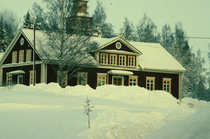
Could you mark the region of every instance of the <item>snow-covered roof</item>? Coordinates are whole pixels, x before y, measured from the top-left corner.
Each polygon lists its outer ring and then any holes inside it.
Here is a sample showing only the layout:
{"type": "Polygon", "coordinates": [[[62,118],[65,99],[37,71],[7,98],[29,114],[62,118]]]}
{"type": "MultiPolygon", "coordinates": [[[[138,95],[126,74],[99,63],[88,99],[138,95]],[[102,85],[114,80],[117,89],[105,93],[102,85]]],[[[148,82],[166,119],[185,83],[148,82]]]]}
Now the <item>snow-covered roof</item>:
{"type": "Polygon", "coordinates": [[[0,52],[0,62],[2,57],[3,57],[4,53],[5,52],[0,52]]]}
{"type": "Polygon", "coordinates": [[[161,70],[178,71],[185,71],[185,69],[177,60],[158,43],[152,43],[134,42],[130,42],[130,44],[131,44],[135,47],[140,51],[143,53],[143,54],[139,56],[139,65],[140,65],[142,69],[147,70],[161,70]]]}
{"type": "MultiPolygon", "coordinates": [[[[127,41],[127,44],[132,45],[132,47],[133,47],[142,53],[142,54],[138,56],[139,66],[144,70],[152,70],[177,71],[181,72],[185,71],[185,68],[170,54],[158,43],[149,43],[139,42],[127,41]]],[[[40,30],[36,31],[36,44],[37,42],[36,48],[39,53],[44,58],[45,58],[43,54],[42,53],[43,45],[42,47],[38,45],[40,41],[40,40],[47,41],[47,35],[42,31],[38,31],[40,30]]],[[[92,36],[91,41],[97,42],[97,43],[99,47],[104,46],[105,46],[111,42],[112,42],[118,39],[116,38],[120,38],[120,37],[110,38],[103,38],[93,37],[92,36]]],[[[27,29],[22,29],[22,31],[32,44],[33,46],[33,30],[27,29]]],[[[49,49],[49,47],[45,46],[45,48],[49,49]]],[[[54,50],[50,50],[48,51],[52,51],[54,50]]]]}

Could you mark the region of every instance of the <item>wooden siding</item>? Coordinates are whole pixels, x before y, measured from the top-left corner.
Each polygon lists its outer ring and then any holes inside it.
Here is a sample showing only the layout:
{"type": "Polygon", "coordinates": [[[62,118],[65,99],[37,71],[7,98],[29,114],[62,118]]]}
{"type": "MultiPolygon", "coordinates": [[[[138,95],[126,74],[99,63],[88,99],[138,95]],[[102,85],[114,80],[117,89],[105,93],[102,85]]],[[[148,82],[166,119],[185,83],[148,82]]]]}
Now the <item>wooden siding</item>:
{"type": "MultiPolygon", "coordinates": [[[[26,51],[29,49],[33,50],[32,49],[32,48],[25,38],[24,37],[22,34],[19,39],[17,41],[9,54],[5,60],[3,64],[7,64],[12,63],[12,52],[17,51],[17,64],[19,60],[19,52],[20,50],[24,50],[24,63],[26,60],[26,51]],[[20,39],[23,38],[24,38],[24,44],[22,45],[20,45],[20,39]]],[[[35,55],[36,61],[37,61],[41,60],[37,54],[35,55]]],[[[31,59],[33,58],[33,52],[32,50],[31,59]]]]}
{"type": "Polygon", "coordinates": [[[104,48],[101,50],[118,50],[130,52],[132,52],[136,53],[133,51],[121,42],[119,41],[117,41],[104,48]],[[120,42],[122,45],[121,49],[117,49],[115,45],[117,42],[120,42]]]}
{"type": "MultiPolygon", "coordinates": [[[[24,78],[24,85],[29,85],[29,81],[30,71],[34,70],[33,69],[33,66],[32,65],[30,66],[23,66],[15,67],[3,68],[3,83],[5,86],[6,82],[6,77],[7,73],[12,72],[10,71],[22,70],[26,73],[22,75],[25,75],[23,76],[24,78]]],[[[40,83],[41,81],[41,65],[39,64],[40,65],[36,65],[36,83],[40,83]]],[[[17,80],[16,76],[13,76],[13,82],[15,83],[17,80]]]]}
{"type": "MultiPolygon", "coordinates": [[[[135,74],[133,75],[138,77],[138,86],[142,87],[146,87],[146,77],[155,77],[155,90],[163,90],[163,78],[170,78],[172,79],[171,90],[172,90],[171,93],[175,98],[178,98],[179,92],[179,74],[175,74],[161,73],[148,72],[138,71],[131,71],[135,74]]],[[[111,69],[107,69],[91,68],[87,68],[80,71],[83,72],[88,72],[88,83],[90,87],[95,88],[97,87],[97,73],[106,73],[111,69]]],[[[69,85],[72,86],[76,85],[76,77],[73,77],[73,78],[69,80],[69,85]]],[[[107,74],[108,80],[108,84],[112,84],[112,76],[117,76],[115,75],[107,74]]],[[[124,76],[124,85],[127,86],[128,86],[128,82],[129,76],[124,76]]],[[[122,75],[117,75],[120,76],[122,75]]]]}

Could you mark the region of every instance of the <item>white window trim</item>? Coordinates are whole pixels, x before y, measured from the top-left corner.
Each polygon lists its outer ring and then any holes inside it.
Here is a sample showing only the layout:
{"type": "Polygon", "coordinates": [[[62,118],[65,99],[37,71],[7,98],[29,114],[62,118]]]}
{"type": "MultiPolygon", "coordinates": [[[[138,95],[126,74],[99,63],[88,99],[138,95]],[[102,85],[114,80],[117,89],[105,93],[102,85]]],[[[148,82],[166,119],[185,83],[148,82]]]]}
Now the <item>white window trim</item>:
{"type": "Polygon", "coordinates": [[[98,76],[103,77],[104,75],[105,79],[105,84],[107,84],[107,73],[97,73],[97,87],[98,85],[99,80],[98,82],[98,76]]]}
{"type": "Polygon", "coordinates": [[[112,83],[114,86],[114,78],[122,78],[122,86],[124,86],[124,76],[112,76],[112,83]]]}
{"type": "MultiPolygon", "coordinates": [[[[138,86],[138,76],[129,76],[128,81],[128,86],[130,86],[130,79],[134,79],[135,77],[136,81],[136,86],[138,86]]],[[[133,84],[132,86],[134,86],[133,84]]]]}
{"type": "Polygon", "coordinates": [[[31,75],[34,74],[34,71],[32,70],[30,71],[29,72],[29,85],[32,85],[34,81],[34,76],[35,78],[35,84],[36,82],[36,70],[35,72],[35,76],[33,75],[33,79],[31,81],[31,75]]]}
{"type": "Polygon", "coordinates": [[[32,60],[31,55],[32,57],[32,50],[31,49],[27,49],[26,52],[26,62],[31,62],[32,60]],[[30,56],[30,60],[28,57],[30,56]],[[30,55],[29,54],[28,52],[30,52],[30,55]]]}
{"type": "Polygon", "coordinates": [[[24,62],[24,50],[20,50],[19,53],[19,62],[21,62],[21,63],[24,62]],[[22,60],[23,61],[21,61],[21,60],[22,60]]]}
{"type": "MultiPolygon", "coordinates": [[[[147,85],[147,81],[149,80],[153,80],[154,81],[153,84],[153,90],[155,90],[155,77],[146,77],[146,87],[148,90],[147,85]]],[[[150,89],[149,88],[149,90],[150,90],[150,89]]],[[[151,91],[152,91],[152,90],[151,89],[151,91]]]]}
{"type": "Polygon", "coordinates": [[[12,54],[12,63],[17,63],[17,51],[13,51],[12,54]],[[15,62],[14,60],[15,57],[15,62]]]}
{"type": "Polygon", "coordinates": [[[135,56],[128,56],[128,66],[133,67],[135,67],[136,63],[135,64],[136,60],[135,62],[135,56]],[[129,65],[131,64],[129,61],[130,58],[133,58],[133,65],[129,65]]]}
{"type": "Polygon", "coordinates": [[[78,81],[78,78],[80,74],[85,76],[85,81],[86,79],[85,84],[86,86],[88,83],[88,72],[78,72],[77,75],[77,85],[80,85],[78,81]]]}
{"type": "Polygon", "coordinates": [[[119,62],[119,66],[126,66],[127,62],[126,64],[127,58],[126,60],[126,55],[119,55],[119,62]],[[121,58],[120,57],[124,57],[124,65],[121,65],[121,58]]]}
{"type": "Polygon", "coordinates": [[[107,65],[108,65],[108,53],[100,53],[100,64],[107,65]],[[107,63],[102,63],[104,62],[103,59],[103,55],[107,56],[106,57],[105,62],[107,63]]]}
{"type": "Polygon", "coordinates": [[[117,54],[110,54],[110,59],[109,58],[110,65],[117,65],[117,63],[118,59],[117,54]],[[111,57],[114,56],[115,58],[115,64],[112,64],[112,58],[111,57]]]}
{"type": "Polygon", "coordinates": [[[172,79],[170,78],[163,78],[162,84],[163,82],[162,87],[162,88],[165,92],[166,91],[168,90],[164,90],[164,81],[169,81],[170,83],[169,89],[169,93],[171,93],[172,89],[172,84],[171,86],[172,82],[172,79]]]}

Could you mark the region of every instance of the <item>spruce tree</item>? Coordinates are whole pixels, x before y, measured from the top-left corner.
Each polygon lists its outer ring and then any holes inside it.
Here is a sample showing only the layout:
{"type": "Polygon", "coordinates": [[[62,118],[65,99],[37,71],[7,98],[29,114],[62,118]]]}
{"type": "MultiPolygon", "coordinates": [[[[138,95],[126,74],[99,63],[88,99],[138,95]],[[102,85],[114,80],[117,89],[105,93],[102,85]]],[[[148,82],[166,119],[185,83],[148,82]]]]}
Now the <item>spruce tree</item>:
{"type": "Polygon", "coordinates": [[[150,18],[149,19],[145,13],[144,15],[137,26],[137,40],[141,42],[151,42],[156,43],[160,41],[160,35],[157,30],[157,26],[154,23],[150,18]]]}
{"type": "Polygon", "coordinates": [[[5,52],[8,44],[6,37],[6,35],[4,23],[3,17],[0,17],[0,52],[5,52]]]}
{"type": "Polygon", "coordinates": [[[113,32],[113,25],[110,23],[106,23],[106,16],[107,18],[105,11],[105,10],[101,2],[97,1],[97,5],[95,11],[94,9],[94,14],[92,15],[93,19],[93,36],[96,36],[106,38],[110,38],[113,32]]]}
{"type": "Polygon", "coordinates": [[[130,40],[130,41],[134,40],[134,28],[133,23],[128,20],[129,19],[125,17],[124,23],[123,24],[123,28],[121,28],[121,32],[126,40],[130,40]]]}
{"type": "Polygon", "coordinates": [[[24,17],[23,27],[28,29],[32,29],[33,27],[33,23],[31,17],[31,15],[29,11],[27,11],[27,13],[24,17]]]}

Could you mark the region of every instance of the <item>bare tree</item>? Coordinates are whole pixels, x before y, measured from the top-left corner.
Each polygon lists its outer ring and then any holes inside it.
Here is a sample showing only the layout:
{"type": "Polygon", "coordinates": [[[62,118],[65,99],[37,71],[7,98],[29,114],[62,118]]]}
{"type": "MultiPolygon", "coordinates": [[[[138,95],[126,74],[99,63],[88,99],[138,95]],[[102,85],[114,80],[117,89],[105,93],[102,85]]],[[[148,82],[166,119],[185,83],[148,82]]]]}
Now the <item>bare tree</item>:
{"type": "Polygon", "coordinates": [[[49,26],[51,29],[46,31],[47,41],[40,41],[40,45],[42,50],[42,55],[48,60],[49,64],[52,64],[56,72],[57,72],[58,82],[61,86],[61,87],[65,87],[65,82],[72,77],[80,70],[83,68],[88,66],[94,63],[95,59],[87,52],[89,52],[96,47],[96,43],[90,41],[90,37],[85,35],[81,32],[68,33],[66,30],[66,20],[70,15],[71,10],[72,6],[70,2],[71,1],[59,0],[45,0],[43,1],[47,3],[48,11],[48,17],[52,17],[50,16],[53,15],[55,19],[48,19],[48,24],[51,20],[55,20],[54,24],[49,24],[49,26]]]}
{"type": "Polygon", "coordinates": [[[86,105],[83,105],[85,109],[84,110],[84,115],[85,113],[88,117],[88,128],[90,128],[90,112],[92,112],[92,109],[95,107],[90,104],[91,101],[88,97],[88,95],[85,101],[86,105]]]}

